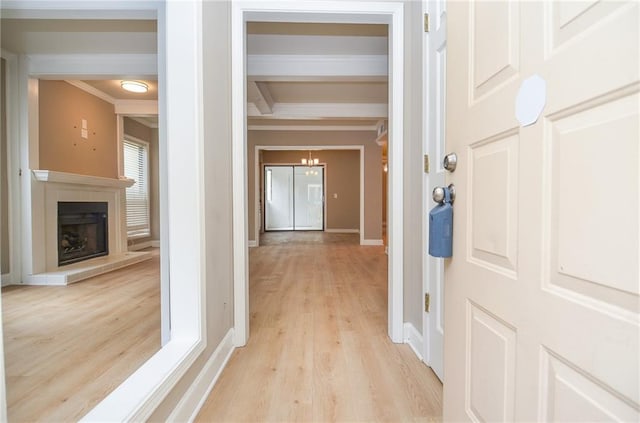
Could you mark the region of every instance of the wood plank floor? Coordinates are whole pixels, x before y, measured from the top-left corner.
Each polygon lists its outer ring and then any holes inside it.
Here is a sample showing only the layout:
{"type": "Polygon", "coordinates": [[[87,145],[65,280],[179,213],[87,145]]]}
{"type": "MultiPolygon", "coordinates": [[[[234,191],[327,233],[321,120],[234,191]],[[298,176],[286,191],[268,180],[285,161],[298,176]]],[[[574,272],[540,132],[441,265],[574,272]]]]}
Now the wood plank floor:
{"type": "Polygon", "coordinates": [[[362,247],[358,245],[358,235],[312,232],[300,233],[282,232],[268,234],[261,239],[262,246],[250,250],[250,296],[251,336],[247,346],[236,350],[196,419],[201,422],[284,421],[386,421],[393,422],[441,420],[442,385],[429,368],[419,361],[407,345],[392,344],[387,335],[387,258],[382,247],[362,247]]]}
{"type": "Polygon", "coordinates": [[[159,255],[155,249],[153,259],[67,286],[57,287],[13,286],[2,289],[2,311],[6,374],[8,417],[10,422],[30,422],[34,421],[63,422],[76,421],[90,410],[160,348],[160,294],[159,255]]]}

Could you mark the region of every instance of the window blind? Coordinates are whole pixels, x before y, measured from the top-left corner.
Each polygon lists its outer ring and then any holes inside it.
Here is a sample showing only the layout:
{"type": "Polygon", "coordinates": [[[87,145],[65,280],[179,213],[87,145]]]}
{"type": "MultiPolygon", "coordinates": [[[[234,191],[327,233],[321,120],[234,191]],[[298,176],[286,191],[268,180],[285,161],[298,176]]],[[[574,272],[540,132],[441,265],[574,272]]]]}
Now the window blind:
{"type": "Polygon", "coordinates": [[[135,180],[135,183],[130,187],[126,189],[126,208],[127,230],[128,237],[150,236],[149,199],[149,192],[148,149],[147,145],[128,140],[124,140],[124,172],[126,177],[135,180]]]}

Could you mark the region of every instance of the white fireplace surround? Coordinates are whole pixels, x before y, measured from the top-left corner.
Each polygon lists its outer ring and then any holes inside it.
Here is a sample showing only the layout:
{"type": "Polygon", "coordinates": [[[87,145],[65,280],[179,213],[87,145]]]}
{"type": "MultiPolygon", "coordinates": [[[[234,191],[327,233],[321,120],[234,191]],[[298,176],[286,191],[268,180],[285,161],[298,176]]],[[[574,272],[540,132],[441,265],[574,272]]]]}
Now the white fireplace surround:
{"type": "Polygon", "coordinates": [[[126,178],[119,179],[90,176],[46,170],[32,170],[34,181],[32,187],[32,246],[33,268],[31,273],[23,278],[23,283],[37,285],[65,285],[141,261],[151,258],[149,253],[127,252],[126,210],[125,205],[125,189],[134,184],[134,180],[126,178]],[[108,240],[109,252],[107,256],[99,257],[64,266],[58,266],[58,202],[106,202],[108,206],[108,240]]]}

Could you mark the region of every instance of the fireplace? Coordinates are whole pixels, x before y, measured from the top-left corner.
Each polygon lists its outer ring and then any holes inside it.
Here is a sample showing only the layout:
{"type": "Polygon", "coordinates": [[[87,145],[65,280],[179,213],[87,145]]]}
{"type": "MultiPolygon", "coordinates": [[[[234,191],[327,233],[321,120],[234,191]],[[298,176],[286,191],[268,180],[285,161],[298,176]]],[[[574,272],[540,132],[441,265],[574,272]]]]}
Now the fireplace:
{"type": "Polygon", "coordinates": [[[58,267],[100,256],[105,256],[109,254],[108,241],[108,202],[58,202],[58,267]]]}

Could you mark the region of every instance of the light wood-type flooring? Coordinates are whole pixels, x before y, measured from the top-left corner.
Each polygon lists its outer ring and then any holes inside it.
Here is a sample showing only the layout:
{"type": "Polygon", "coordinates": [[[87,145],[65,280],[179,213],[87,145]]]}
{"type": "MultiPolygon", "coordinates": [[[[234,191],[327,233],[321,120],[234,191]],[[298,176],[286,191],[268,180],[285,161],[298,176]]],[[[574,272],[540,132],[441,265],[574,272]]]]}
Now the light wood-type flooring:
{"type": "Polygon", "coordinates": [[[54,287],[15,286],[2,289],[2,312],[6,374],[8,417],[10,422],[30,422],[34,421],[63,422],[76,421],[90,410],[160,348],[160,295],[159,258],[156,249],[153,259],[67,286],[54,287]]]}
{"type": "Polygon", "coordinates": [[[419,361],[409,346],[392,344],[387,335],[387,258],[382,247],[362,247],[358,245],[358,235],[314,232],[267,233],[261,240],[261,247],[250,250],[250,339],[247,346],[236,350],[197,417],[198,422],[227,422],[298,421],[319,422],[342,421],[376,421],[399,422],[441,420],[442,385],[429,368],[419,361]]]}

